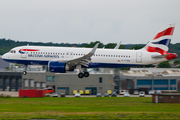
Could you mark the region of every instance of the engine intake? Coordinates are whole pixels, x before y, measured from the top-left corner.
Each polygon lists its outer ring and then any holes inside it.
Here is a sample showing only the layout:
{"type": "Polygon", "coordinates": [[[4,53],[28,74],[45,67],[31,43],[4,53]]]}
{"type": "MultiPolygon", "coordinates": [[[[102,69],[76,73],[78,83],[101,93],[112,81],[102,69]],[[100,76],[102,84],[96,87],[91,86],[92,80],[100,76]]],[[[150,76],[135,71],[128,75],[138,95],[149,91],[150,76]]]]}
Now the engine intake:
{"type": "Polygon", "coordinates": [[[69,70],[68,64],[67,66],[65,62],[53,61],[49,61],[48,68],[49,66],[49,71],[51,72],[64,73],[69,70]]]}

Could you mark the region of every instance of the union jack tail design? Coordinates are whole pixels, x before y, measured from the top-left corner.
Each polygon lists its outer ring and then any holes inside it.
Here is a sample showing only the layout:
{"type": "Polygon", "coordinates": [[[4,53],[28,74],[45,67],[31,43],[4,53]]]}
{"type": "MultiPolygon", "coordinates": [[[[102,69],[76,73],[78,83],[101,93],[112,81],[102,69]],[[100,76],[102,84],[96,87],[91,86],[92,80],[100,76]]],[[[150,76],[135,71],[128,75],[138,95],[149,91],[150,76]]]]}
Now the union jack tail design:
{"type": "Polygon", "coordinates": [[[161,54],[162,55],[167,56],[165,57],[168,61],[169,60],[177,58],[177,54],[169,53],[168,52],[169,47],[173,33],[174,32],[175,24],[166,24],[156,35],[153,39],[149,41],[149,42],[144,48],[149,52],[157,52],[161,54]]]}

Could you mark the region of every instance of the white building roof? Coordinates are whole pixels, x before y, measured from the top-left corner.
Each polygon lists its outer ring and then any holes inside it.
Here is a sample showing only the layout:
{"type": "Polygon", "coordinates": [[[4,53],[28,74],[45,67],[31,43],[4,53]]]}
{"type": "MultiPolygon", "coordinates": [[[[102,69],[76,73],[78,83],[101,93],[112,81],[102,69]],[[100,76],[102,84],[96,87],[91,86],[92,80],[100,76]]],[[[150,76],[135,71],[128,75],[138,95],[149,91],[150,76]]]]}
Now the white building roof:
{"type": "Polygon", "coordinates": [[[168,76],[180,76],[180,69],[178,68],[169,68],[171,69],[167,68],[134,68],[136,69],[132,68],[131,70],[127,71],[120,71],[120,74],[124,76],[142,76],[146,77],[151,76],[165,76],[163,77],[168,76]]]}

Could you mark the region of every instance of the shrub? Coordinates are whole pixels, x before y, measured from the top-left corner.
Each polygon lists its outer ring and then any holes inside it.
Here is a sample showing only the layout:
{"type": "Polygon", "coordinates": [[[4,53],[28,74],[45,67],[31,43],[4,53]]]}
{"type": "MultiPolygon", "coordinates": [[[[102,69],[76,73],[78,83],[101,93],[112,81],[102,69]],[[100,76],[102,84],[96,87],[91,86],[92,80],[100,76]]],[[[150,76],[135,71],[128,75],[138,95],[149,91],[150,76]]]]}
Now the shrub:
{"type": "Polygon", "coordinates": [[[6,95],[2,94],[1,93],[0,98],[4,98],[5,96],[6,95]]]}
{"type": "Polygon", "coordinates": [[[45,95],[45,97],[52,97],[49,95],[45,95]]]}

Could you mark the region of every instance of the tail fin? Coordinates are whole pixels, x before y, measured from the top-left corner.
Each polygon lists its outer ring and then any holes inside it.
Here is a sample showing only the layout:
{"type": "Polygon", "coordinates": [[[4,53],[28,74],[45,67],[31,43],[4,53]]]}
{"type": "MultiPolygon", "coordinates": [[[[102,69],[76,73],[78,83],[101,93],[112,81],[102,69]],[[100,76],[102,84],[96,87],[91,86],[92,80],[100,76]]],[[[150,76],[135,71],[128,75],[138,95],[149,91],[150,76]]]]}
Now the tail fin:
{"type": "Polygon", "coordinates": [[[173,33],[174,32],[175,24],[166,24],[156,35],[153,39],[149,41],[149,43],[143,48],[145,49],[149,52],[158,52],[162,55],[166,54],[169,48],[169,47],[173,33]]]}

